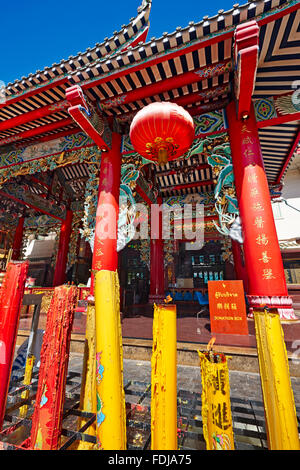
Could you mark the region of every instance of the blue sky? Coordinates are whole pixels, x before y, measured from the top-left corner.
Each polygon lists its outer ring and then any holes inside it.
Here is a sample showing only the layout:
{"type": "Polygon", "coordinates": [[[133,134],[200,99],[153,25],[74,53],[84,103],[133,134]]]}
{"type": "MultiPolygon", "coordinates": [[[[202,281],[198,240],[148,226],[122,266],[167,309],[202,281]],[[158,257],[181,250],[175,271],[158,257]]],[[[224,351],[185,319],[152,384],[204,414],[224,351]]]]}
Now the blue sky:
{"type": "MultiPolygon", "coordinates": [[[[0,69],[0,79],[7,83],[28,75],[60,61],[78,53],[112,35],[115,30],[119,30],[123,24],[128,24],[130,18],[136,16],[138,7],[143,0],[74,0],[70,1],[58,0],[15,0],[11,3],[6,1],[1,4],[0,50],[1,54],[0,69]]],[[[197,0],[153,0],[152,9],[150,17],[150,30],[148,38],[161,36],[163,32],[173,32],[177,26],[185,27],[191,21],[200,21],[205,15],[214,16],[220,9],[229,10],[235,2],[234,0],[216,0],[208,2],[197,0]]]]}

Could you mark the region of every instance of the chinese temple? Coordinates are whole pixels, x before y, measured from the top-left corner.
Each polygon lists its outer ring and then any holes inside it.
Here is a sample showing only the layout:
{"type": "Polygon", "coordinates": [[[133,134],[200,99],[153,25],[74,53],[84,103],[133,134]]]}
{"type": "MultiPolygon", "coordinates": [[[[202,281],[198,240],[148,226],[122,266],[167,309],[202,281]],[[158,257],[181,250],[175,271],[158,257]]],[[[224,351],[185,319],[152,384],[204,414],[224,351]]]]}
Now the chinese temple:
{"type": "Polygon", "coordinates": [[[119,228],[119,269],[122,309],[139,304],[145,305],[170,293],[177,302],[197,303],[196,291],[206,294],[208,280],[242,279],[251,307],[263,296],[268,296],[270,305],[279,303],[284,318],[295,318],[286,285],[280,252],[270,212],[266,220],[261,216],[271,209],[270,200],[280,194],[285,174],[298,146],[300,110],[297,88],[299,73],[299,2],[267,0],[249,3],[201,20],[158,38],[147,39],[151,2],[144,1],[137,16],[110,37],[83,52],[7,85],[0,106],[1,261],[3,271],[8,259],[21,259],[30,240],[54,233],[49,254],[36,250],[30,259],[29,275],[37,287],[50,288],[68,281],[85,287],[91,275],[93,243],[101,157],[112,143],[113,127],[120,137],[121,193],[128,195],[127,223],[119,228]],[[195,140],[183,157],[159,165],[139,155],[130,142],[129,133],[131,121],[139,110],[154,102],[171,102],[181,106],[194,118],[195,140]],[[182,240],[167,241],[132,240],[127,227],[135,222],[134,204],[143,201],[149,206],[159,200],[167,205],[205,204],[205,245],[199,250],[182,240]],[[263,196],[255,175],[250,174],[247,188],[243,189],[238,169],[258,156],[262,159],[263,196]],[[230,229],[240,215],[245,236],[243,245],[230,236],[230,229]],[[238,124],[235,117],[252,123],[250,128],[238,124]]]}
{"type": "MultiPolygon", "coordinates": [[[[299,81],[300,73],[300,3],[296,0],[260,0],[234,6],[228,11],[221,10],[213,17],[196,18],[188,24],[158,38],[149,38],[152,0],[143,0],[136,16],[109,37],[84,51],[6,85],[0,91],[0,240],[1,282],[11,261],[29,263],[24,295],[43,295],[38,329],[50,328],[50,319],[46,320],[49,305],[57,313],[63,297],[54,297],[55,288],[66,285],[77,287],[73,340],[83,344],[88,326],[88,305],[94,302],[102,317],[96,313],[97,373],[101,374],[102,334],[112,341],[120,326],[125,346],[130,346],[130,339],[152,340],[153,309],[169,298],[177,307],[178,342],[205,344],[211,339],[209,321],[212,306],[208,290],[209,282],[241,281],[250,335],[218,335],[220,344],[255,347],[253,311],[262,306],[277,310],[282,324],[296,326],[299,318],[288,283],[273,216],[272,201],[281,196],[285,176],[298,151],[300,115],[299,81]],[[150,227],[156,206],[169,208],[172,237],[164,239],[161,229],[147,237],[137,236],[143,224],[150,227]],[[188,221],[189,230],[178,233],[178,213],[187,205],[192,208],[188,221]],[[120,307],[122,324],[108,328],[108,310],[120,307]],[[104,217],[114,235],[102,239],[100,227],[104,217]],[[203,235],[201,243],[187,235],[201,227],[203,235]],[[200,206],[203,217],[198,227],[197,212],[200,206]]],[[[26,339],[33,324],[34,310],[28,301],[23,301],[19,326],[19,338],[26,339]]],[[[226,315],[226,309],[237,309],[236,303],[217,300],[218,315],[226,315]]],[[[32,438],[37,449],[44,431],[33,427],[32,438]]],[[[74,299],[71,292],[63,299],[66,315],[74,299]]],[[[43,422],[42,408],[34,414],[33,422],[43,422]]],[[[97,419],[104,429],[106,422],[99,407],[97,419]]],[[[97,391],[109,402],[99,379],[97,391]]],[[[63,388],[63,380],[55,389],[57,397],[63,388]]],[[[122,355],[117,346],[115,353],[117,363],[122,355]]],[[[56,342],[63,355],[66,344],[56,342]]],[[[46,335],[49,348],[55,338],[46,335]]],[[[46,374],[47,367],[44,363],[41,374],[46,374]]],[[[39,388],[41,404],[44,396],[39,388]]]]}
{"type": "Polygon", "coordinates": [[[121,179],[118,190],[129,197],[127,207],[120,212],[118,236],[118,266],[121,289],[121,308],[125,311],[136,305],[147,305],[170,294],[174,300],[187,307],[198,303],[196,291],[205,299],[209,280],[242,279],[250,308],[267,296],[269,305],[280,307],[283,319],[296,319],[287,288],[271,210],[271,199],[280,195],[284,177],[298,147],[300,111],[297,87],[299,72],[299,3],[295,1],[266,0],[248,3],[189,24],[159,38],[147,38],[151,1],[143,1],[137,16],[110,37],[83,52],[6,85],[0,106],[1,264],[3,272],[8,261],[21,259],[27,254],[30,261],[29,276],[35,287],[50,290],[68,281],[82,286],[82,301],[89,291],[88,282],[97,261],[95,255],[92,268],[95,221],[99,184],[102,180],[100,164],[116,133],[118,158],[121,162],[121,179]],[[129,136],[131,122],[139,110],[158,102],[172,102],[184,108],[194,118],[195,140],[183,157],[159,164],[141,156],[132,145],[129,136]],[[134,240],[129,229],[136,221],[135,203],[143,202],[149,206],[159,201],[170,206],[199,203],[205,206],[205,245],[198,250],[186,240],[134,240]],[[261,174],[251,171],[246,182],[242,180],[240,170],[247,164],[256,165],[258,157],[261,174]],[[237,218],[242,224],[245,240],[241,244],[231,232],[237,218]],[[25,251],[30,241],[36,248],[29,254],[25,251]]]}

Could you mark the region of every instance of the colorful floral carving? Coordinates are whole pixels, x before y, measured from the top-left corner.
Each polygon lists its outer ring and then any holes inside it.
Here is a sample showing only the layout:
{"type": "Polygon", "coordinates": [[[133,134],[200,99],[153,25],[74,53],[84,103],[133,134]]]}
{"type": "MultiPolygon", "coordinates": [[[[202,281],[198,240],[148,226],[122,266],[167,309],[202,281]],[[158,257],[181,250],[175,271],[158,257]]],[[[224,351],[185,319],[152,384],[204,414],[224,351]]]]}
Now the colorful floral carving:
{"type": "Polygon", "coordinates": [[[223,130],[225,126],[224,121],[223,112],[218,110],[212,111],[201,115],[194,118],[195,128],[195,134],[196,136],[209,133],[218,131],[223,130]]]}
{"type": "Polygon", "coordinates": [[[273,118],[277,116],[276,112],[273,98],[262,98],[264,99],[255,100],[254,103],[254,107],[257,121],[262,121],[267,120],[273,118]]]}

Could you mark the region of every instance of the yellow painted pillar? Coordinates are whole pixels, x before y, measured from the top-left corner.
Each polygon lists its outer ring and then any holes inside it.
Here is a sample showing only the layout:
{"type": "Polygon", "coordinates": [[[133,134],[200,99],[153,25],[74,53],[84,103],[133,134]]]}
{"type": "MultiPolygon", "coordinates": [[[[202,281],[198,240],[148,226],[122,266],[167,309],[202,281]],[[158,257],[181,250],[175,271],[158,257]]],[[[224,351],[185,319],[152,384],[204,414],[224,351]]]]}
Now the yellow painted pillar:
{"type": "Polygon", "coordinates": [[[234,441],[231,410],[230,395],[229,377],[227,359],[223,354],[211,352],[198,352],[200,359],[202,386],[202,410],[203,432],[207,450],[234,450],[234,441]]]}
{"type": "Polygon", "coordinates": [[[96,328],[96,379],[97,401],[97,448],[105,450],[126,450],[126,422],[125,395],[123,385],[123,356],[122,349],[118,276],[117,272],[105,270],[101,270],[95,273],[95,284],[94,288],[95,296],[96,328]]]}
{"type": "MultiPolygon", "coordinates": [[[[97,414],[96,383],[96,349],[95,326],[95,308],[94,303],[89,303],[87,309],[86,334],[83,364],[80,404],[80,410],[86,412],[97,414]]],[[[95,446],[93,443],[82,441],[78,441],[77,450],[93,450],[95,446]]],[[[84,432],[92,436],[96,436],[96,421],[84,432]]],[[[78,429],[84,426],[89,419],[80,417],[78,421],[78,429]]]]}
{"type": "Polygon", "coordinates": [[[283,332],[280,322],[280,318],[278,313],[271,313],[266,310],[262,311],[256,310],[254,314],[256,336],[261,382],[265,412],[266,424],[269,450],[300,450],[296,413],[293,392],[291,384],[288,361],[283,332]]]}
{"type": "MultiPolygon", "coordinates": [[[[29,385],[31,384],[33,368],[34,367],[35,357],[32,355],[28,355],[26,361],[24,377],[23,385],[29,385]]],[[[26,418],[28,410],[28,405],[26,404],[20,407],[20,417],[22,418],[26,418]]],[[[27,389],[22,392],[21,397],[23,399],[28,399],[29,397],[29,390],[27,389]]]]}
{"type": "Polygon", "coordinates": [[[177,339],[176,316],[176,305],[158,305],[154,304],[153,333],[153,347],[151,363],[152,372],[151,381],[151,450],[177,450],[177,339]]]}

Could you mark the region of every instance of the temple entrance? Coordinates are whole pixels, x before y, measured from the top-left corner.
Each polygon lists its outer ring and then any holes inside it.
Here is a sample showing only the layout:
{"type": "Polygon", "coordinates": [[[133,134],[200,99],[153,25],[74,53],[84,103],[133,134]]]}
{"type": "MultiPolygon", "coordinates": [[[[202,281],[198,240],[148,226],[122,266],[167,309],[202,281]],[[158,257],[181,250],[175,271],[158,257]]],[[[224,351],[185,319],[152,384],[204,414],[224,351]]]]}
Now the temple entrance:
{"type": "Polygon", "coordinates": [[[175,285],[169,284],[169,289],[175,301],[197,301],[197,291],[203,294],[207,294],[207,284],[209,280],[220,280],[224,279],[225,267],[225,263],[222,257],[222,246],[220,242],[212,240],[208,242],[201,248],[195,243],[180,242],[175,264],[175,285]]]}
{"type": "Polygon", "coordinates": [[[136,305],[143,304],[143,305],[148,303],[149,290],[150,282],[149,269],[146,263],[142,258],[142,254],[140,250],[140,243],[136,242],[128,245],[120,252],[119,273],[121,292],[121,306],[124,308],[136,305]]]}

